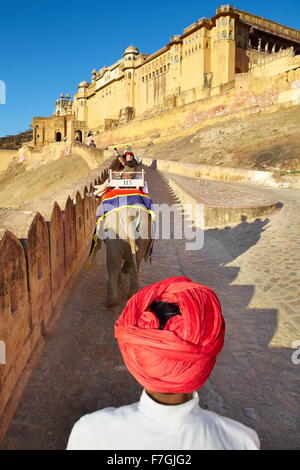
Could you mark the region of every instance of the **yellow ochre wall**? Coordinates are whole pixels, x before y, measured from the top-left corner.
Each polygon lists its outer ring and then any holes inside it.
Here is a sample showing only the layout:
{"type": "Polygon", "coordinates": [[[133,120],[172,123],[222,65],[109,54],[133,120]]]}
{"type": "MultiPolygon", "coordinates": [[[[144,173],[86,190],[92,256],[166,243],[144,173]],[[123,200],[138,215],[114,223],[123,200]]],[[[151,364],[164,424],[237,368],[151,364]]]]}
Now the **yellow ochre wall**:
{"type": "Polygon", "coordinates": [[[105,118],[118,119],[119,115],[120,103],[122,107],[132,106],[131,101],[131,80],[123,78],[117,82],[108,85],[103,89],[96,92],[92,97],[87,100],[88,113],[87,114],[87,123],[89,128],[96,128],[103,123],[105,118]]]}

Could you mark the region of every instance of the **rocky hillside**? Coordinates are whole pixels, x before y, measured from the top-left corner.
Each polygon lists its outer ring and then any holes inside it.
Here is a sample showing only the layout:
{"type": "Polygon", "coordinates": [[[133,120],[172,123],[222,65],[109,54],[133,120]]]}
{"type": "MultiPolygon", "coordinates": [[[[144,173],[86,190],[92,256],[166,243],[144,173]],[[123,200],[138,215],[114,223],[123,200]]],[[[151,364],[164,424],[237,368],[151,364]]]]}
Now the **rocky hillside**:
{"type": "Polygon", "coordinates": [[[90,170],[87,164],[79,155],[72,154],[63,158],[49,162],[34,169],[26,170],[24,163],[16,163],[8,167],[7,170],[0,173],[0,208],[7,207],[17,207],[24,202],[36,200],[46,195],[51,195],[68,184],[76,182],[79,179],[89,174],[90,170]]]}
{"type": "Polygon", "coordinates": [[[22,146],[22,144],[23,144],[32,140],[32,130],[22,132],[16,135],[10,135],[3,137],[0,138],[0,150],[16,150],[22,146]]]}
{"type": "MultiPolygon", "coordinates": [[[[145,157],[204,164],[251,169],[277,171],[295,171],[300,170],[300,106],[298,105],[270,113],[259,113],[246,116],[242,118],[221,119],[208,126],[203,125],[197,129],[193,129],[189,135],[168,137],[167,139],[156,139],[137,149],[145,157]]],[[[132,143],[135,148],[136,144],[132,143]]]]}

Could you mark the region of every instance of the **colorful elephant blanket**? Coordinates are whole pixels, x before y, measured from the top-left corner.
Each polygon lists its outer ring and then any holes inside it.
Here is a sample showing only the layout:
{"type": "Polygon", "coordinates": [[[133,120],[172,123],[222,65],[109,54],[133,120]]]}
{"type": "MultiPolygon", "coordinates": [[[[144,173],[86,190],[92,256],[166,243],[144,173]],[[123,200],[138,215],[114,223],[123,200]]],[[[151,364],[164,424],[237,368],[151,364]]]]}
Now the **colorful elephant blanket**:
{"type": "MultiPolygon", "coordinates": [[[[94,233],[88,261],[86,269],[90,270],[93,266],[96,253],[101,247],[100,226],[106,217],[112,212],[118,211],[124,208],[137,208],[147,212],[151,215],[153,221],[154,221],[155,215],[153,208],[152,198],[141,190],[139,189],[109,189],[102,198],[101,204],[98,207],[96,213],[96,228],[94,233]]],[[[148,258],[151,260],[153,248],[153,239],[149,246],[148,258]]]]}
{"type": "Polygon", "coordinates": [[[97,210],[96,217],[97,215],[97,223],[102,220],[110,213],[113,211],[117,211],[121,209],[126,207],[130,207],[139,208],[149,213],[154,217],[154,212],[152,209],[152,198],[141,190],[139,189],[129,189],[111,189],[103,196],[102,201],[97,210]]]}

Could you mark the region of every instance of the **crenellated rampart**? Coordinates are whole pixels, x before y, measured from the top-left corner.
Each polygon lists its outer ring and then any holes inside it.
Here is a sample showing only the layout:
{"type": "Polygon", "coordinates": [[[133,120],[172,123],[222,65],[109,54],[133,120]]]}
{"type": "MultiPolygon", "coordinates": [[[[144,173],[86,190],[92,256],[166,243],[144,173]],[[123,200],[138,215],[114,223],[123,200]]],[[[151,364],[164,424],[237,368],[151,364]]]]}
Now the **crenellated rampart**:
{"type": "MultiPolygon", "coordinates": [[[[0,244],[0,340],[5,356],[0,358],[0,439],[4,433],[36,361],[39,356],[46,338],[53,327],[73,283],[87,258],[95,225],[96,200],[86,195],[92,189],[86,186],[80,191],[78,190],[75,198],[68,197],[62,209],[56,201],[48,221],[39,212],[34,216],[26,236],[19,239],[12,231],[2,230],[0,244]]],[[[99,184],[107,178],[109,167],[114,164],[109,160],[97,168],[98,176],[90,184],[99,184]]]]}

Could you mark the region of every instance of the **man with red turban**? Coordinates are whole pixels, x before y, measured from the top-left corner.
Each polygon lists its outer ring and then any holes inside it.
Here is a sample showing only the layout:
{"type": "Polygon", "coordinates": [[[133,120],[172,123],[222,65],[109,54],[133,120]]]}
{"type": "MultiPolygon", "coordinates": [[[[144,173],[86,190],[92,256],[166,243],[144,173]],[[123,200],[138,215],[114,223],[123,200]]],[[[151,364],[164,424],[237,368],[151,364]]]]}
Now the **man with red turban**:
{"type": "Polygon", "coordinates": [[[197,389],[205,383],[213,369],[218,354],[221,350],[224,342],[225,326],[219,301],[215,293],[207,287],[193,282],[188,277],[172,277],[142,289],[130,299],[115,325],[115,335],[128,370],[144,388],[139,402],[117,408],[107,408],[82,417],[75,425],[69,438],[68,449],[137,450],[221,450],[230,449],[234,450],[259,449],[259,440],[255,431],[236,421],[200,408],[197,389]]]}

